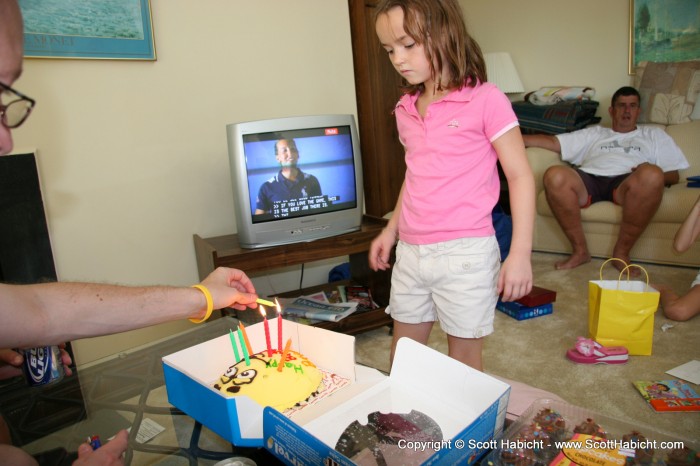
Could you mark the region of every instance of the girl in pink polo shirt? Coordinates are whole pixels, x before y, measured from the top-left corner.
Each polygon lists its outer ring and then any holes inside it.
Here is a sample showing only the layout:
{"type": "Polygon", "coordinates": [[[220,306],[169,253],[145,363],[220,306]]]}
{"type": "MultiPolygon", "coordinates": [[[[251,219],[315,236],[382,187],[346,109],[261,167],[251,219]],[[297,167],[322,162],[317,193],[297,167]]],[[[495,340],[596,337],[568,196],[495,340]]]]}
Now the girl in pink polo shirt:
{"type": "Polygon", "coordinates": [[[392,359],[398,339],[406,336],[425,344],[436,319],[448,336],[449,356],[482,371],[483,337],[493,332],[493,319],[498,296],[507,301],[518,299],[529,292],[532,286],[531,249],[534,215],[534,178],[528,163],[517,119],[506,96],[486,80],[485,63],[478,44],[468,35],[458,0],[382,0],[376,9],[376,32],[394,67],[404,79],[405,93],[396,106],[395,112],[400,139],[405,149],[407,168],[403,185],[393,214],[387,226],[371,245],[369,262],[373,270],[387,270],[390,251],[397,241],[389,310],[394,320],[392,359]],[[513,221],[513,232],[510,253],[502,265],[491,214],[501,192],[496,162],[499,161],[508,181],[513,221]]]}

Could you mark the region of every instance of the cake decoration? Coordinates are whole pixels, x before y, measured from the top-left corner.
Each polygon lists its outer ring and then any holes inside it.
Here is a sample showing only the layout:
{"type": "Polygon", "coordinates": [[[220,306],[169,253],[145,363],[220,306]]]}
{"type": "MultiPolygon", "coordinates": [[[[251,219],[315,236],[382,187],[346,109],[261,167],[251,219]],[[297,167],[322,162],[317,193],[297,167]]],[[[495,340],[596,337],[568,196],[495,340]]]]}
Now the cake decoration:
{"type": "Polygon", "coordinates": [[[542,430],[546,432],[552,440],[562,440],[566,434],[566,421],[560,413],[550,408],[542,408],[534,418],[534,422],[542,428],[542,430]]]}
{"type": "Polygon", "coordinates": [[[630,466],[633,465],[641,465],[645,466],[651,464],[653,460],[655,450],[650,446],[650,442],[648,442],[646,437],[639,432],[635,430],[628,434],[625,434],[622,438],[623,442],[627,443],[632,442],[637,445],[643,445],[634,450],[634,457],[627,457],[626,463],[630,466]]]}
{"type": "Polygon", "coordinates": [[[439,446],[443,439],[442,430],[434,420],[422,412],[413,410],[409,413],[383,413],[376,411],[369,414],[367,423],[363,425],[358,421],[354,421],[344,430],[334,448],[358,465],[419,465],[437,451],[432,445],[439,446]],[[407,448],[398,448],[401,440],[415,442],[426,442],[426,448],[419,450],[407,448]]]}
{"type": "Polygon", "coordinates": [[[602,429],[600,425],[595,422],[592,418],[587,418],[586,420],[579,424],[574,428],[574,433],[579,433],[594,436],[598,438],[604,439],[608,438],[606,432],[602,429]]]}
{"type": "Polygon", "coordinates": [[[669,466],[696,466],[700,465],[700,453],[686,446],[684,447],[671,450],[668,454],[666,460],[666,464],[669,466]]]}
{"type": "Polygon", "coordinates": [[[503,466],[531,466],[539,462],[535,457],[535,451],[529,447],[532,443],[533,437],[526,432],[521,431],[508,443],[508,446],[502,449],[500,455],[500,459],[503,466]]]}
{"type": "Polygon", "coordinates": [[[293,350],[287,350],[284,355],[275,350],[270,357],[266,351],[253,354],[229,367],[213,386],[227,396],[239,396],[244,395],[249,397],[263,406],[271,406],[280,412],[306,401],[323,389],[323,374],[307,357],[293,350]]]}

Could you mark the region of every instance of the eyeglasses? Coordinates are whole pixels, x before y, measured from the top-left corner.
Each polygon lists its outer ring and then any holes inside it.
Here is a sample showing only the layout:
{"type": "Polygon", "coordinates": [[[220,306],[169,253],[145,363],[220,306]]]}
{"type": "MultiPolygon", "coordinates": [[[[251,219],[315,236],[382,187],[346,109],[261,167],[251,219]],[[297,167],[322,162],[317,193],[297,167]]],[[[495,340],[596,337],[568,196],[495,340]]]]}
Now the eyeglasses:
{"type": "Polygon", "coordinates": [[[35,104],[35,100],[28,97],[0,82],[0,121],[6,128],[11,129],[19,127],[29,116],[35,104]]]}

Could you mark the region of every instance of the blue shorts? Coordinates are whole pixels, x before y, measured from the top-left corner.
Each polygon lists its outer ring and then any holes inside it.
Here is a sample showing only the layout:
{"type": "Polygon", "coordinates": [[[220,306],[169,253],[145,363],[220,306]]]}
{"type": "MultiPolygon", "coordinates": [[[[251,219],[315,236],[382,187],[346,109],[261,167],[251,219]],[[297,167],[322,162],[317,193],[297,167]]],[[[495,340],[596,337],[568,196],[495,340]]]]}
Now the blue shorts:
{"type": "Polygon", "coordinates": [[[493,332],[494,313],[497,301],[497,281],[500,268],[500,256],[498,244],[495,236],[464,238],[427,245],[414,245],[399,241],[396,252],[396,261],[392,272],[390,304],[387,312],[398,322],[416,324],[439,320],[441,328],[449,335],[462,338],[480,338],[493,332]]]}

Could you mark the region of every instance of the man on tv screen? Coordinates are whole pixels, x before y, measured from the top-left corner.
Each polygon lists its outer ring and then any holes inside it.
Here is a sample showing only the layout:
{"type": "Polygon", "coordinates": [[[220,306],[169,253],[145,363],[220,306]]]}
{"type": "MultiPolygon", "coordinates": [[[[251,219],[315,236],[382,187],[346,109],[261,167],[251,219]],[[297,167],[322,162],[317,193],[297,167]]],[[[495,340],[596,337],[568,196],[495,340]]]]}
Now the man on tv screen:
{"type": "Polygon", "coordinates": [[[294,139],[278,139],[275,145],[275,156],[281,167],[277,175],[264,182],[260,188],[257,197],[255,215],[268,214],[273,212],[275,203],[322,195],[320,184],[316,177],[303,171],[298,167],[299,153],[294,139]]]}

